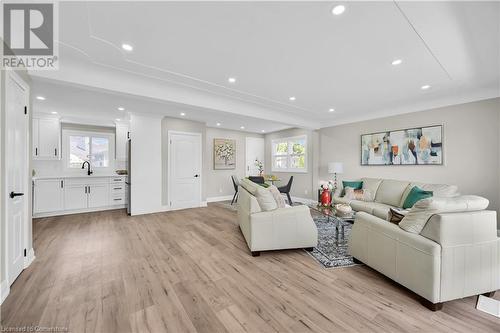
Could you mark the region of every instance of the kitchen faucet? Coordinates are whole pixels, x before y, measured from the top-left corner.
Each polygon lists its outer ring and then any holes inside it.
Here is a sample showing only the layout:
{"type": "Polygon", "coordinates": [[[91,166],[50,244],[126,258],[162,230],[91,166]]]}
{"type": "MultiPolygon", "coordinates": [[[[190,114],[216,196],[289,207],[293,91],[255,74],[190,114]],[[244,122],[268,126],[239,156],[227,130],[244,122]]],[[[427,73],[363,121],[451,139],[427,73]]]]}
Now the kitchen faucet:
{"type": "Polygon", "coordinates": [[[91,165],[89,161],[84,161],[82,165],[82,169],[86,168],[85,167],[85,164],[88,164],[88,169],[87,173],[89,177],[93,172],[92,170],[91,172],[91,165]]]}

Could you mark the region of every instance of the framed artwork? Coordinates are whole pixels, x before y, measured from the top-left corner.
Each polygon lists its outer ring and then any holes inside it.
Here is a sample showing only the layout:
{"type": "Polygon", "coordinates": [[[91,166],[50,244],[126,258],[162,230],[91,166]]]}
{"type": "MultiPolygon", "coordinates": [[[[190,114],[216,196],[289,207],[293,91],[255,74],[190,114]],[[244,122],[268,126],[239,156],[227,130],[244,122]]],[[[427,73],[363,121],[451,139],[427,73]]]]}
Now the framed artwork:
{"type": "Polygon", "coordinates": [[[219,139],[215,138],[214,141],[214,170],[227,170],[236,168],[236,141],[231,139],[219,139]]]}
{"type": "Polygon", "coordinates": [[[374,133],[361,135],[361,165],[443,165],[443,125],[437,125],[435,126],[423,127],[374,133]]]}

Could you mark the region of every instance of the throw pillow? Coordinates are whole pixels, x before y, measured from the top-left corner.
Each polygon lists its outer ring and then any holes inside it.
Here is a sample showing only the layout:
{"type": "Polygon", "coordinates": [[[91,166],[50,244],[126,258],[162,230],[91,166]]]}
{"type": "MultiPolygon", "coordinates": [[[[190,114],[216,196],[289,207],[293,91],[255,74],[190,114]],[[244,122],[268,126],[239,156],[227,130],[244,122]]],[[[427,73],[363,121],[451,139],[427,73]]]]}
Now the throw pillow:
{"type": "Polygon", "coordinates": [[[269,211],[274,210],[278,208],[277,204],[273,196],[269,190],[260,186],[257,186],[257,188],[255,196],[257,200],[262,211],[269,211]]]}
{"type": "Polygon", "coordinates": [[[411,190],[406,199],[403,205],[403,209],[409,209],[413,207],[415,203],[423,199],[425,199],[429,198],[433,196],[433,192],[431,191],[425,191],[421,189],[417,186],[414,186],[411,190]]]}
{"type": "Polygon", "coordinates": [[[268,188],[277,204],[277,208],[285,208],[286,206],[285,200],[281,194],[276,186],[272,185],[268,188]]]}
{"type": "Polygon", "coordinates": [[[345,189],[346,187],[350,187],[354,189],[362,189],[363,185],[363,182],[361,181],[342,181],[342,184],[344,189],[342,192],[341,196],[342,198],[345,194],[345,189]]]}
{"type": "Polygon", "coordinates": [[[388,215],[388,221],[397,225],[399,225],[399,224],[405,216],[406,214],[403,213],[403,212],[390,208],[388,215]]]}
{"type": "Polygon", "coordinates": [[[366,189],[355,189],[351,187],[346,187],[345,190],[345,194],[344,198],[348,200],[368,201],[372,201],[372,196],[370,191],[366,189]]]}

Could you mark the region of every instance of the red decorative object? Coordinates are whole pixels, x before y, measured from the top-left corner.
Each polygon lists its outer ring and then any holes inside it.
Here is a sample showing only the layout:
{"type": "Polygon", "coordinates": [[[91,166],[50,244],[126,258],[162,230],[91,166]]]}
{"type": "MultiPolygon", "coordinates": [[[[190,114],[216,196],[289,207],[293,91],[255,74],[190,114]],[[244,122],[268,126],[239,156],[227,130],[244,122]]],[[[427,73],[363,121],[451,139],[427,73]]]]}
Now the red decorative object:
{"type": "Polygon", "coordinates": [[[325,206],[328,205],[330,205],[331,200],[330,191],[324,188],[321,194],[321,204],[325,206]]]}

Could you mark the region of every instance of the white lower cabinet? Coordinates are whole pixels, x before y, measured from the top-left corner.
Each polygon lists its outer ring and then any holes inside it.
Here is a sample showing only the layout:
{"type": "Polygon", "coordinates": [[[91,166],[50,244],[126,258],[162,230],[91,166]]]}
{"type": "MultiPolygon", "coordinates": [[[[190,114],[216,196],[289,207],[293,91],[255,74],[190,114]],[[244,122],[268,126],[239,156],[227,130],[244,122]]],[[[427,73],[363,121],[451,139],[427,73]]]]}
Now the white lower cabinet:
{"type": "Polygon", "coordinates": [[[77,210],[87,208],[88,199],[86,185],[66,185],[64,193],[65,205],[64,210],[77,210]]]}
{"type": "Polygon", "coordinates": [[[109,184],[94,184],[88,186],[88,208],[95,208],[108,206],[109,190],[109,184]]]}
{"type": "Polygon", "coordinates": [[[77,177],[70,178],[46,179],[38,179],[33,181],[34,189],[34,205],[33,212],[35,217],[40,216],[46,216],[91,211],[110,209],[124,207],[126,203],[125,198],[125,190],[124,177],[97,177],[93,178],[77,177]]]}
{"type": "Polygon", "coordinates": [[[62,210],[64,209],[64,179],[46,179],[44,180],[39,180],[34,183],[34,212],[39,213],[43,213],[62,210]]]}

